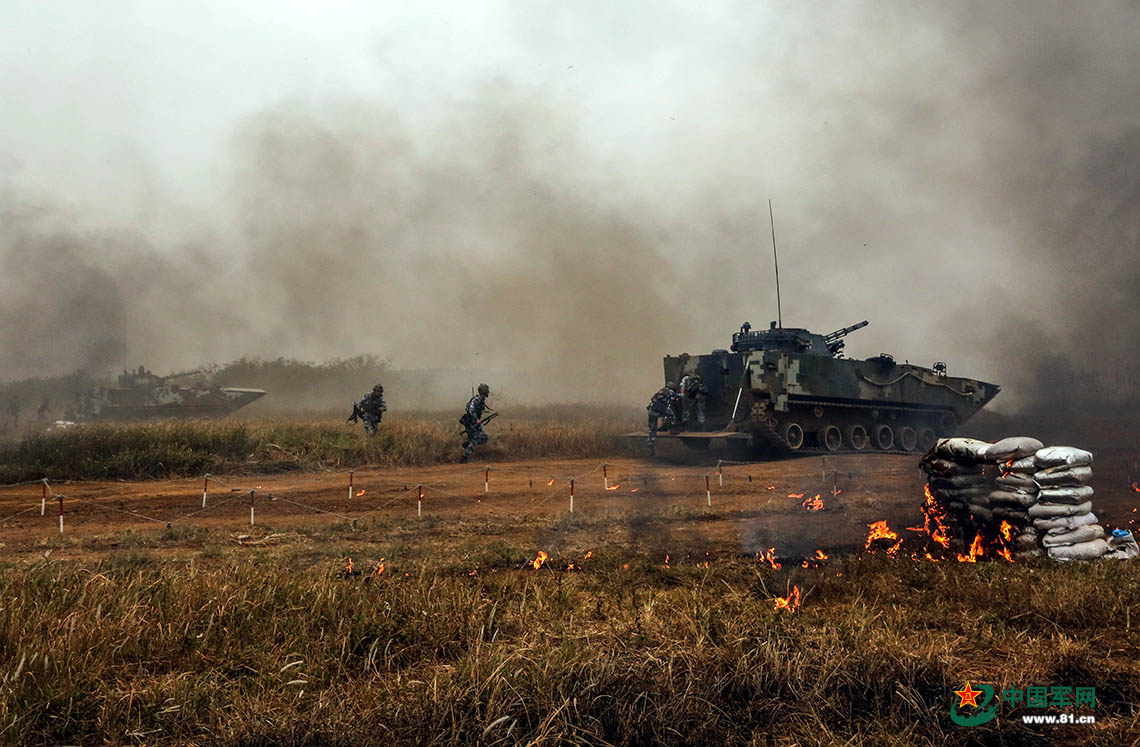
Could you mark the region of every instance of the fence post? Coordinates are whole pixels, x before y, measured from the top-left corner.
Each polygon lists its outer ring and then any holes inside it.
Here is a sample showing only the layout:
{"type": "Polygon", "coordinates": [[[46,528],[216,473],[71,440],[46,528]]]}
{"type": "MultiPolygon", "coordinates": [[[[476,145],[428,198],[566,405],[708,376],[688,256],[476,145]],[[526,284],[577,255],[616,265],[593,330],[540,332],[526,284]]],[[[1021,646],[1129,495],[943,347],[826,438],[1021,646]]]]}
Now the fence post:
{"type": "Polygon", "coordinates": [[[574,486],[575,482],[573,478],[570,481],[570,498],[569,509],[570,513],[574,513],[574,486]]]}
{"type": "Polygon", "coordinates": [[[207,503],[208,481],[211,473],[206,473],[204,477],[203,491],[202,496],[202,503],[201,505],[203,509],[206,508],[207,503]]]}

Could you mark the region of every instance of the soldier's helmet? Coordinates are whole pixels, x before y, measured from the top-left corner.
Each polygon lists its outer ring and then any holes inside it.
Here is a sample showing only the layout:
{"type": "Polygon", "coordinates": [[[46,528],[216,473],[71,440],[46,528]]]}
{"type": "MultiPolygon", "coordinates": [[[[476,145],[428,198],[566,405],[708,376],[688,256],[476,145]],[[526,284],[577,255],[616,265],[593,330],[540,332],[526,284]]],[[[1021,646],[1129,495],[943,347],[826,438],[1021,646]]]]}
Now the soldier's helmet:
{"type": "Polygon", "coordinates": [[[376,384],[373,388],[372,392],[379,394],[383,393],[383,386],[380,384],[376,384]]]}
{"type": "Polygon", "coordinates": [[[485,397],[489,395],[490,390],[488,384],[482,383],[478,386],[477,390],[479,394],[485,397]]]}

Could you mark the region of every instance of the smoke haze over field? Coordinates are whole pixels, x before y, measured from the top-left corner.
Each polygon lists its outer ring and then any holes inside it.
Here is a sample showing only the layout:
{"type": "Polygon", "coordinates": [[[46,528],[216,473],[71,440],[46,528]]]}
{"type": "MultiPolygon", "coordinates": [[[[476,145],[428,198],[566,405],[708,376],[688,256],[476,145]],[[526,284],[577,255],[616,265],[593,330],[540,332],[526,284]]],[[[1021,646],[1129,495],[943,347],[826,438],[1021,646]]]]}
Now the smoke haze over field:
{"type": "Polygon", "coordinates": [[[166,371],[249,356],[325,359],[374,352],[395,367],[526,371],[517,400],[644,400],[660,382],[662,354],[721,348],[744,319],[760,327],[776,316],[766,200],[774,202],[785,324],[825,332],[867,318],[872,325],[847,339],[853,358],[888,352],[920,364],[947,359],[951,372],[1002,383],[998,407],[1136,398],[1140,332],[1140,39],[1140,9],[1127,2],[918,3],[656,5],[651,15],[634,3],[430,5],[378,9],[371,3],[337,3],[333,11],[279,3],[257,10],[204,1],[167,9],[144,2],[108,14],[106,7],[20,1],[0,8],[0,96],[9,104],[0,127],[0,380],[119,367],[125,332],[128,362],[166,371]]]}

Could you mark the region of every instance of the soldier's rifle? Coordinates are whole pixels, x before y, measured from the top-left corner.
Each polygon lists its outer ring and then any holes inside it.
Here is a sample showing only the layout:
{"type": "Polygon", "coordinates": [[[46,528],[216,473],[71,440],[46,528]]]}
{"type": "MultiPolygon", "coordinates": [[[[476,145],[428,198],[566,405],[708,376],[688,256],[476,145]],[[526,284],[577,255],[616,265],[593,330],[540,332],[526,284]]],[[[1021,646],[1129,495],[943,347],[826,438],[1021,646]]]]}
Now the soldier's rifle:
{"type": "MultiPolygon", "coordinates": [[[[500,414],[497,410],[479,420],[474,424],[478,427],[482,427],[488,423],[500,414]]],[[[463,430],[466,431],[466,427],[464,424],[463,430]]]]}
{"type": "Polygon", "coordinates": [[[357,422],[363,416],[363,412],[360,410],[359,403],[355,403],[353,406],[353,412],[346,421],[348,423],[352,423],[357,422]]]}

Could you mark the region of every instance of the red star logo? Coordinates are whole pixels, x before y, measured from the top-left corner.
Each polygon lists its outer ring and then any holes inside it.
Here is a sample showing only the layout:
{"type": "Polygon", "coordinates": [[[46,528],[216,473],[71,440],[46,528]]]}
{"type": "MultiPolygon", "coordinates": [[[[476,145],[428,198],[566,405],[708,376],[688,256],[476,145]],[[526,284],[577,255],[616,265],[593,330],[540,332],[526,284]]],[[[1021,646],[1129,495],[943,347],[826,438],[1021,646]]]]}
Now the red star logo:
{"type": "Polygon", "coordinates": [[[955,695],[960,696],[960,702],[958,707],[961,708],[968,704],[973,707],[978,708],[976,701],[977,697],[983,693],[983,691],[977,690],[973,690],[969,681],[963,690],[953,691],[955,695]]]}

